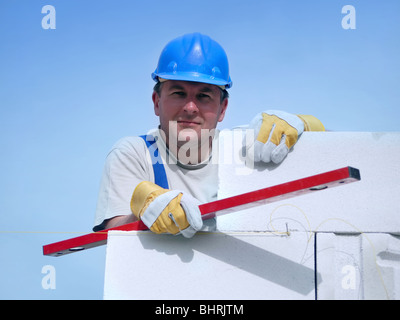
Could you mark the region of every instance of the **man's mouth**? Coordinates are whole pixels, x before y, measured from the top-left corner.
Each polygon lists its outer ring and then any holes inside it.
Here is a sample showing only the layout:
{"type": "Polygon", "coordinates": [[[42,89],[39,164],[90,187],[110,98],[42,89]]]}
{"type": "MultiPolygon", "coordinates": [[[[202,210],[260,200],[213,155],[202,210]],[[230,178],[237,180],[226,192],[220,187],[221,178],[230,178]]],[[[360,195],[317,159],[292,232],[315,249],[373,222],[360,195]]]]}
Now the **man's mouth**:
{"type": "Polygon", "coordinates": [[[182,126],[186,126],[188,127],[200,125],[200,122],[195,121],[191,120],[181,120],[177,121],[178,124],[182,126]]]}

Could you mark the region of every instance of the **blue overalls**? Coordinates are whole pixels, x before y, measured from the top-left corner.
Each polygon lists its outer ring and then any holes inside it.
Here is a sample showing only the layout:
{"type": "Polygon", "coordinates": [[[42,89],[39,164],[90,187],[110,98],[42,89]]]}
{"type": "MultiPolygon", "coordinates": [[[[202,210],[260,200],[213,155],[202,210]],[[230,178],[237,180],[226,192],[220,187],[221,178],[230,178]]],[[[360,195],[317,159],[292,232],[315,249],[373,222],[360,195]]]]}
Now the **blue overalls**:
{"type": "Polygon", "coordinates": [[[154,137],[150,135],[142,135],[141,138],[145,141],[146,145],[149,150],[152,161],[153,168],[155,180],[155,184],[156,184],[165,189],[169,189],[169,187],[165,170],[162,160],[157,147],[156,141],[154,137]]]}

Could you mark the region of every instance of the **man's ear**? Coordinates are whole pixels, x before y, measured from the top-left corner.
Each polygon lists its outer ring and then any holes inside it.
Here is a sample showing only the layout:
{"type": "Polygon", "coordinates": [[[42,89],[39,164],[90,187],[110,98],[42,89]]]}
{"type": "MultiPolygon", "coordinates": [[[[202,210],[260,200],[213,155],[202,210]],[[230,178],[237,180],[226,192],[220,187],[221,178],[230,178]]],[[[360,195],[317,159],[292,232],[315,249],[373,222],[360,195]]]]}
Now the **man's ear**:
{"type": "Polygon", "coordinates": [[[225,114],[228,104],[228,99],[226,98],[221,104],[221,112],[218,118],[218,122],[221,122],[224,118],[225,114]]]}
{"type": "Polygon", "coordinates": [[[153,90],[152,99],[153,102],[155,115],[159,116],[159,102],[160,98],[158,94],[154,91],[153,90]]]}

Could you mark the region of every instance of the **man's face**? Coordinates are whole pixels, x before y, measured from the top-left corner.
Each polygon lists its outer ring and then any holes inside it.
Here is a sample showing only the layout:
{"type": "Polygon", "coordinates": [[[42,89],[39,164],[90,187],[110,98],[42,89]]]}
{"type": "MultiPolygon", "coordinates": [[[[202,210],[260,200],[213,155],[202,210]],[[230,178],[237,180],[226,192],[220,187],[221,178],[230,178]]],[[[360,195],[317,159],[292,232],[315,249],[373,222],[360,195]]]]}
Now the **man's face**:
{"type": "Polygon", "coordinates": [[[169,144],[171,137],[178,146],[186,142],[181,142],[177,141],[177,137],[187,136],[187,141],[194,139],[200,143],[202,129],[209,131],[216,128],[218,122],[223,121],[228,102],[228,98],[221,102],[221,91],[218,87],[213,85],[195,82],[180,81],[168,80],[162,84],[160,96],[154,92],[152,97],[154,105],[155,114],[160,117],[160,125],[166,136],[166,143],[169,144]],[[169,131],[171,121],[176,122],[176,133],[169,131]]]}

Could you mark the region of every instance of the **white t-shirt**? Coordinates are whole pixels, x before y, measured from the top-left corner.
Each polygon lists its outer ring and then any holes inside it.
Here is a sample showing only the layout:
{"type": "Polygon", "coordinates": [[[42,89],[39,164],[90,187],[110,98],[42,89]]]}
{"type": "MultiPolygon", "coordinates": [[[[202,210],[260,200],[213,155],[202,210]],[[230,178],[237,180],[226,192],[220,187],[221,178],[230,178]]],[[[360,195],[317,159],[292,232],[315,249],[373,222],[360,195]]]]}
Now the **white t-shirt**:
{"type": "MultiPolygon", "coordinates": [[[[136,186],[143,181],[148,181],[155,182],[151,156],[144,140],[140,137],[126,137],[119,140],[112,148],[110,152],[107,156],[101,181],[93,231],[98,231],[104,229],[104,221],[117,216],[131,214],[130,203],[133,192],[136,186]]],[[[197,199],[202,203],[206,203],[217,199],[218,185],[218,166],[216,161],[214,164],[211,158],[201,164],[193,165],[185,165],[179,162],[168,151],[164,141],[160,136],[159,130],[154,130],[151,134],[159,137],[156,142],[163,162],[169,186],[169,189],[179,190],[187,192],[197,199]]],[[[213,140],[213,146],[218,145],[218,132],[213,140]]]]}

